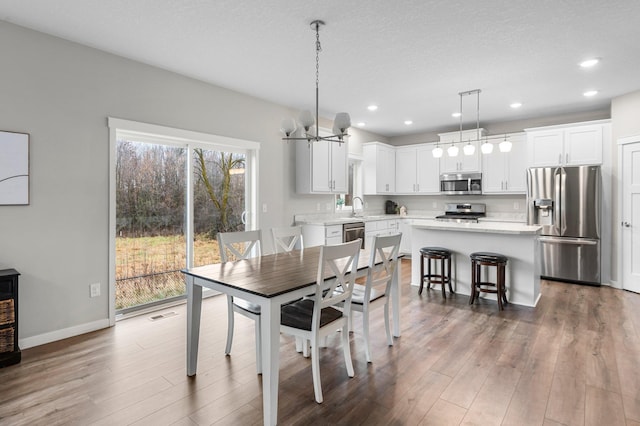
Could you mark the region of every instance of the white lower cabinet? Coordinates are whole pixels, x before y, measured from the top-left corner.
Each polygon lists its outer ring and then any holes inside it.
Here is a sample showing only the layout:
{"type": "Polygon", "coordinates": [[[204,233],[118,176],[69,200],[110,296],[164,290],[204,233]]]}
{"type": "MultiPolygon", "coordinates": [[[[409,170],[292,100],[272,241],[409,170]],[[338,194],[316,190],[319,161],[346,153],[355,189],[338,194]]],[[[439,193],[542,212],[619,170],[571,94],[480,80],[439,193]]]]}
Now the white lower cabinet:
{"type": "Polygon", "coordinates": [[[325,225],[309,224],[302,226],[302,231],[305,247],[310,247],[324,245],[333,245],[342,243],[343,237],[343,225],[325,225]]]}
{"type": "Polygon", "coordinates": [[[402,234],[400,249],[400,253],[407,255],[411,255],[411,239],[412,227],[413,219],[401,219],[399,222],[399,230],[402,234]]]}
{"type": "Polygon", "coordinates": [[[380,219],[376,220],[365,220],[365,249],[369,250],[371,246],[371,242],[374,236],[379,236],[392,235],[398,233],[399,229],[399,219],[380,219]]]}

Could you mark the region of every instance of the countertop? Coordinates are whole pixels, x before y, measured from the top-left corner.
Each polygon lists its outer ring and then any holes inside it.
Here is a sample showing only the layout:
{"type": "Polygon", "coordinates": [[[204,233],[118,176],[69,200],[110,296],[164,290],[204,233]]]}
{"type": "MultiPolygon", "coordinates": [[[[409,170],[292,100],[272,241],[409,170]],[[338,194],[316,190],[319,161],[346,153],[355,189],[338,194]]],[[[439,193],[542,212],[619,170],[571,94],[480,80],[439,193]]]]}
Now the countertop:
{"type": "MultiPolygon", "coordinates": [[[[339,225],[347,223],[354,223],[383,220],[406,219],[412,220],[414,225],[420,224],[424,221],[433,221],[437,215],[443,214],[441,212],[437,213],[415,214],[410,214],[403,216],[396,214],[391,214],[387,215],[383,214],[369,214],[354,216],[338,216],[316,215],[302,215],[295,218],[296,225],[318,225],[322,226],[339,225]]],[[[491,216],[479,219],[480,223],[494,223],[515,224],[524,225],[523,221],[513,217],[491,216]]]]}
{"type": "Polygon", "coordinates": [[[485,221],[477,223],[466,223],[444,222],[433,220],[426,220],[413,223],[413,227],[421,229],[427,229],[440,230],[470,232],[491,233],[526,235],[539,235],[542,226],[537,226],[527,225],[523,223],[509,222],[501,222],[485,221]]]}

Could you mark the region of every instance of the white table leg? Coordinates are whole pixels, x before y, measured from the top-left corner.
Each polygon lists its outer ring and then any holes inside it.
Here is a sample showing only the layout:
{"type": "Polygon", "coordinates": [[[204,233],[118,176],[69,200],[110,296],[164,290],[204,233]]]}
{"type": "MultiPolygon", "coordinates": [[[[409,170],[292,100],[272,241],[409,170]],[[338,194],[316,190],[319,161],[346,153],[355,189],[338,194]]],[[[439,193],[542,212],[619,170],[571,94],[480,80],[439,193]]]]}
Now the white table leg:
{"type": "Polygon", "coordinates": [[[400,337],[400,283],[400,279],[402,263],[399,258],[397,266],[395,270],[392,282],[391,291],[391,298],[393,325],[393,329],[392,334],[396,337],[400,337]]]}
{"type": "Polygon", "coordinates": [[[192,376],[196,375],[200,325],[202,298],[202,287],[194,284],[194,277],[186,274],[187,306],[187,375],[192,376]]]}
{"type": "Polygon", "coordinates": [[[268,300],[261,305],[262,329],[262,363],[263,403],[264,425],[277,425],[278,403],[279,368],[280,324],[280,304],[272,300],[268,300]]]}

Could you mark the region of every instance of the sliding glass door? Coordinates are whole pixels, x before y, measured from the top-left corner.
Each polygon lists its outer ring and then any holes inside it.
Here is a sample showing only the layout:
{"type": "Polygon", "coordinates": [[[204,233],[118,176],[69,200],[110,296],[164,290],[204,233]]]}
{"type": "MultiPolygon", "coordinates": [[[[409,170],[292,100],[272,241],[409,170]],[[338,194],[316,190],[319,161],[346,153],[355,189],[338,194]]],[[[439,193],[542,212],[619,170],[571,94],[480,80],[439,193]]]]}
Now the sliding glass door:
{"type": "Polygon", "coordinates": [[[249,208],[255,195],[251,186],[251,160],[256,157],[251,150],[195,141],[188,142],[167,136],[147,135],[121,130],[116,132],[115,147],[112,200],[115,208],[113,250],[115,293],[115,315],[124,314],[185,297],[185,283],[181,268],[220,262],[216,237],[218,232],[239,231],[251,227],[252,219],[249,208]]]}

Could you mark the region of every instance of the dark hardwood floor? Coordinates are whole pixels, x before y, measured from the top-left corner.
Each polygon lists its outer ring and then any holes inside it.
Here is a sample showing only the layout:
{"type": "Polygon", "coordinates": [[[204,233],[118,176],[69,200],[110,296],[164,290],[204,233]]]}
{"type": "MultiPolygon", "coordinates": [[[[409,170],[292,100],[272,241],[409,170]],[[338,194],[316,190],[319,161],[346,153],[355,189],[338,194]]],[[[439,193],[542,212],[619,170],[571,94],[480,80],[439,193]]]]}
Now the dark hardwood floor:
{"type": "MultiPolygon", "coordinates": [[[[359,313],[355,313],[351,345],[356,376],[348,379],[337,334],[329,338],[327,348],[321,349],[321,373],[325,402],[315,404],[310,361],[295,352],[293,339],[282,335],[279,405],[279,424],[418,425],[640,425],[640,295],[606,287],[598,288],[542,281],[542,299],[536,309],[509,305],[500,313],[495,303],[483,300],[469,307],[467,297],[455,295],[443,300],[439,290],[426,291],[418,297],[417,289],[409,286],[410,260],[403,263],[402,310],[402,336],[387,348],[381,311],[376,311],[372,323],[372,364],[366,364],[359,313]]],[[[163,310],[178,314],[152,322],[149,314],[121,321],[115,327],[23,351],[23,363],[0,370],[0,425],[127,425],[257,425],[262,423],[261,381],[255,370],[253,322],[237,315],[236,336],[231,357],[225,357],[226,301],[222,296],[204,301],[198,373],[193,379],[185,375],[185,305],[163,310]]]]}

